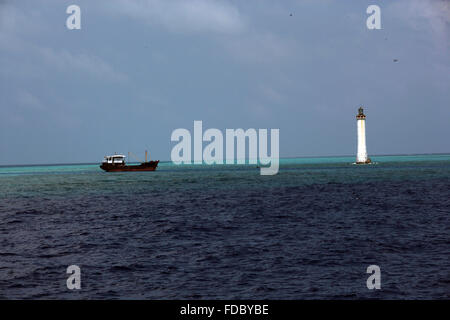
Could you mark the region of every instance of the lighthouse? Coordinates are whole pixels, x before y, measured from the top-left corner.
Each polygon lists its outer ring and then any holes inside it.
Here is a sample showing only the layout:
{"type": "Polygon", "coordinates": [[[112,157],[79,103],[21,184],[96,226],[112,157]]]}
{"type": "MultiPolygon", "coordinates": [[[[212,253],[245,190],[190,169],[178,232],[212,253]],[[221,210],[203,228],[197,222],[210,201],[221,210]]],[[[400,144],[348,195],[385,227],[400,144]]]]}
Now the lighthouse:
{"type": "Polygon", "coordinates": [[[366,116],[364,115],[364,111],[362,107],[361,106],[358,110],[358,114],[356,115],[357,123],[357,138],[358,142],[357,147],[357,151],[356,164],[367,164],[371,163],[371,162],[370,158],[368,158],[366,146],[366,129],[365,122],[366,116]]]}

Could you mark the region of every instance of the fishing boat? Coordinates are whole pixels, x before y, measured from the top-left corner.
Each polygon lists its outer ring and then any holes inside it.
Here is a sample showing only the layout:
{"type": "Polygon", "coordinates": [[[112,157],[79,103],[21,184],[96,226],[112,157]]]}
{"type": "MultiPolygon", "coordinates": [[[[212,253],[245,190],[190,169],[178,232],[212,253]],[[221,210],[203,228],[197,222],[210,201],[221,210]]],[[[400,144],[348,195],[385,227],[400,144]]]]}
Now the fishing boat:
{"type": "Polygon", "coordinates": [[[145,153],[145,161],[137,165],[127,165],[125,161],[126,156],[124,155],[117,154],[109,156],[105,156],[100,168],[107,172],[118,172],[141,171],[155,171],[158,165],[159,160],[155,161],[147,161],[147,150],[145,153]]]}

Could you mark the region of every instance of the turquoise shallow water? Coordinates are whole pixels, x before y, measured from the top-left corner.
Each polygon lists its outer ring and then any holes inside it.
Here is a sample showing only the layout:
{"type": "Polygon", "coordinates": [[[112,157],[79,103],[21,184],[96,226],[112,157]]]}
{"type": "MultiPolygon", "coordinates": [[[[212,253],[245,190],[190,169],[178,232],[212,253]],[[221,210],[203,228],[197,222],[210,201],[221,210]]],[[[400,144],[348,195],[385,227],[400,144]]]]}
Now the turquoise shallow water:
{"type": "Polygon", "coordinates": [[[280,159],[279,173],[274,176],[260,176],[260,170],[254,165],[175,165],[170,162],[161,162],[156,172],[105,173],[95,164],[47,165],[25,166],[0,166],[0,197],[29,196],[52,196],[69,197],[81,194],[105,194],[119,192],[150,192],[154,190],[208,189],[234,189],[238,188],[259,189],[326,183],[365,183],[375,181],[418,180],[450,177],[450,155],[407,155],[403,156],[373,156],[374,165],[354,165],[354,157],[340,157],[290,158],[280,159]]]}
{"type": "Polygon", "coordinates": [[[262,177],[255,165],[176,165],[163,161],[155,172],[105,173],[96,165],[15,166],[0,167],[0,298],[71,298],[232,299],[347,299],[361,298],[412,299],[450,299],[450,271],[448,250],[450,243],[450,155],[417,155],[413,156],[374,156],[372,165],[353,165],[354,157],[337,157],[281,159],[279,175],[262,177]],[[80,265],[83,276],[83,290],[75,292],[66,289],[66,267],[72,264],[80,265]],[[366,289],[366,267],[372,264],[380,265],[382,274],[382,290],[370,291],[366,289]]]}
{"type": "MultiPolygon", "coordinates": [[[[99,171],[99,164],[62,164],[60,165],[16,165],[0,166],[0,175],[11,174],[28,174],[51,173],[75,173],[79,172],[82,173],[86,172],[99,171]]],[[[280,158],[280,166],[299,165],[337,164],[350,164],[354,163],[355,159],[353,156],[341,156],[337,157],[312,157],[290,158],[280,158]]],[[[380,164],[385,163],[408,162],[446,161],[450,161],[450,154],[438,154],[434,155],[398,155],[372,156],[371,159],[380,164]]],[[[188,165],[175,165],[172,163],[167,161],[159,163],[159,170],[168,169],[192,167],[188,165]]],[[[219,167],[217,166],[194,165],[195,168],[202,167],[219,167]]]]}

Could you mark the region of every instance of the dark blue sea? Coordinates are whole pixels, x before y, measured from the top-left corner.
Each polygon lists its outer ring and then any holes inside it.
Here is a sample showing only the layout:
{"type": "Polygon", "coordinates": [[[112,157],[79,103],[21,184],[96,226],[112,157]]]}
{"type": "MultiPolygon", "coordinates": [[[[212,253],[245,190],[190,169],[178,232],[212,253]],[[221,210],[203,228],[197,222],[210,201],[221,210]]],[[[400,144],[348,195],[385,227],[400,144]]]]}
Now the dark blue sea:
{"type": "Polygon", "coordinates": [[[104,173],[95,165],[77,165],[0,167],[0,298],[15,299],[450,299],[450,155],[423,155],[419,156],[374,156],[375,165],[353,165],[353,157],[282,159],[279,175],[263,177],[254,165],[192,165],[176,166],[171,163],[161,163],[156,172],[104,173]],[[379,265],[381,272],[381,290],[369,290],[366,285],[368,265],[379,265]],[[68,265],[78,265],[81,270],[81,290],[69,290],[66,285],[68,265]]]}

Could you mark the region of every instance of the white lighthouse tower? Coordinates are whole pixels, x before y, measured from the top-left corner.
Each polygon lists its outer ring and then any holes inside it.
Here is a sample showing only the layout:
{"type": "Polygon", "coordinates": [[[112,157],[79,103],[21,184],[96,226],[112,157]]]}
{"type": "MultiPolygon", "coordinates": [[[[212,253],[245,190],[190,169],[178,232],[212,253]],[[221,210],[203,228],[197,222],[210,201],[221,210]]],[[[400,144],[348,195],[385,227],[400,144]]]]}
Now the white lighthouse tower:
{"type": "Polygon", "coordinates": [[[365,135],[366,130],[365,121],[366,117],[364,114],[362,106],[358,109],[358,113],[356,117],[357,121],[357,132],[358,140],[357,151],[356,164],[367,164],[371,163],[371,162],[370,158],[368,158],[366,146],[366,133],[365,135]]]}

